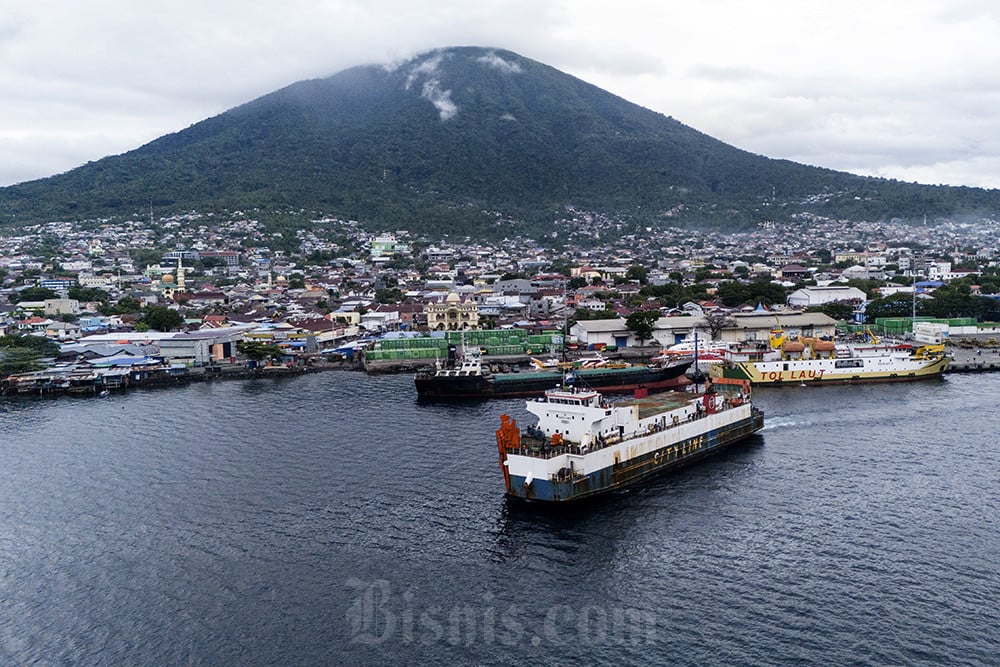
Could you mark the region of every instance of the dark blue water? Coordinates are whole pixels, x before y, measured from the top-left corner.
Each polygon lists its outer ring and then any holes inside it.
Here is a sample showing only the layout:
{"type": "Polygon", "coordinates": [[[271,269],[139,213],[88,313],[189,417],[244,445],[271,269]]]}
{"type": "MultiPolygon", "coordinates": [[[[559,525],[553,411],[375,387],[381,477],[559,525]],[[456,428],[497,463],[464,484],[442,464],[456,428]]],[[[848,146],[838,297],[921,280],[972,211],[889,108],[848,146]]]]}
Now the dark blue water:
{"type": "Polygon", "coordinates": [[[0,405],[0,662],[8,664],[548,664],[997,664],[1000,647],[1000,454],[995,407],[1000,375],[954,375],[941,382],[859,387],[815,387],[757,391],[768,424],[760,436],[717,458],[571,513],[539,513],[508,505],[504,498],[493,435],[501,410],[525,418],[521,401],[497,401],[468,406],[418,406],[410,377],[329,372],[280,381],[216,383],[87,399],[5,400],[0,405]]]}

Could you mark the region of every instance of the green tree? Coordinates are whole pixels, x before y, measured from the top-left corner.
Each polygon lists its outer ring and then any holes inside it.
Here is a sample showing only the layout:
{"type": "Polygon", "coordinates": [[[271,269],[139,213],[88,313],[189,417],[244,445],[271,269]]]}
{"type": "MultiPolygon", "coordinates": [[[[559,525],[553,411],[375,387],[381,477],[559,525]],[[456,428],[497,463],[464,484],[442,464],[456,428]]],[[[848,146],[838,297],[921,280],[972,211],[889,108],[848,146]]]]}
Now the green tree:
{"type": "Polygon", "coordinates": [[[118,300],[113,309],[114,314],[138,313],[142,308],[142,304],[138,299],[126,295],[118,300]]]}
{"type": "Polygon", "coordinates": [[[29,348],[19,347],[11,347],[9,348],[0,348],[0,377],[4,377],[9,375],[29,372],[43,368],[40,360],[43,356],[35,350],[29,348]]]}
{"type": "MultiPolygon", "coordinates": [[[[908,317],[911,315],[912,303],[911,298],[907,296],[896,294],[870,301],[865,308],[865,321],[868,323],[874,323],[876,319],[883,318],[908,317]]],[[[917,302],[917,311],[918,315],[922,314],[921,309],[921,303],[917,302]]]]}
{"type": "Polygon", "coordinates": [[[811,306],[807,308],[807,312],[821,312],[834,319],[844,321],[848,321],[853,318],[854,306],[841,302],[829,302],[818,306],[811,306]]]}
{"type": "Polygon", "coordinates": [[[181,314],[177,311],[166,307],[150,305],[144,309],[140,321],[144,323],[152,329],[158,331],[164,332],[169,331],[181,325],[184,320],[181,314]]]}
{"type": "Polygon", "coordinates": [[[745,305],[754,305],[758,302],[768,305],[785,302],[786,292],[784,288],[773,282],[768,277],[762,277],[749,284],[744,284],[734,281],[720,283],[716,296],[725,305],[732,308],[745,305]]]}
{"type": "Polygon", "coordinates": [[[224,259],[216,257],[200,257],[199,261],[202,269],[211,269],[225,266],[226,264],[224,259]]]}
{"type": "Polygon", "coordinates": [[[641,265],[633,264],[628,269],[625,277],[630,280],[637,280],[641,286],[648,283],[648,270],[641,265]]]}
{"type": "Polygon", "coordinates": [[[826,264],[830,264],[832,257],[832,252],[827,248],[821,248],[816,251],[814,256],[819,263],[826,264]]]}
{"type": "Polygon", "coordinates": [[[718,284],[716,296],[726,307],[734,308],[744,304],[750,299],[750,289],[748,285],[735,281],[729,281],[718,284]]]}
{"type": "Polygon", "coordinates": [[[931,299],[925,302],[923,310],[925,314],[938,318],[974,317],[980,319],[995,309],[995,304],[989,299],[971,294],[969,285],[956,281],[957,284],[946,285],[934,291],[931,299]]]}
{"type": "Polygon", "coordinates": [[[12,334],[10,334],[0,337],[0,349],[26,348],[35,351],[41,356],[52,356],[58,353],[60,348],[58,344],[44,337],[12,334]]]}
{"type": "Polygon", "coordinates": [[[404,299],[405,297],[401,290],[397,288],[389,288],[385,289],[377,290],[375,296],[376,303],[385,304],[391,304],[398,303],[404,299]]]}
{"type": "Polygon", "coordinates": [[[37,370],[44,366],[40,363],[43,357],[50,357],[58,353],[59,345],[45,338],[36,336],[12,335],[0,336],[0,377],[37,370]]]}
{"type": "Polygon", "coordinates": [[[67,294],[68,298],[77,300],[81,302],[95,301],[100,302],[107,302],[109,298],[108,293],[98,288],[86,288],[78,285],[69,289],[67,294]]]}
{"type": "Polygon", "coordinates": [[[279,346],[272,344],[254,340],[242,340],[237,342],[237,351],[246,357],[256,362],[260,362],[267,359],[278,359],[283,355],[283,351],[279,346]]]}
{"type": "Polygon", "coordinates": [[[598,311],[593,310],[586,308],[577,308],[570,319],[575,322],[577,321],[611,319],[617,319],[619,316],[615,311],[608,308],[598,311]]]}
{"type": "Polygon", "coordinates": [[[785,288],[765,277],[755,281],[750,284],[751,290],[751,299],[757,302],[761,302],[768,306],[776,304],[781,304],[785,303],[787,296],[785,288]]]}
{"type": "Polygon", "coordinates": [[[661,317],[661,313],[657,310],[640,310],[634,312],[627,317],[625,323],[627,328],[634,333],[641,347],[646,340],[651,339],[655,322],[661,317]]]}
{"type": "Polygon", "coordinates": [[[165,251],[160,249],[150,248],[135,248],[128,251],[136,267],[140,268],[150,265],[159,264],[165,251]]]}
{"type": "Polygon", "coordinates": [[[711,270],[706,267],[704,268],[700,268],[696,271],[695,276],[696,282],[700,282],[709,279],[713,277],[711,270]]]}
{"type": "Polygon", "coordinates": [[[549,273],[558,273],[565,276],[570,277],[571,269],[575,266],[567,260],[563,260],[554,260],[552,264],[548,268],[549,273]]]}
{"type": "Polygon", "coordinates": [[[11,294],[8,298],[13,305],[24,301],[43,301],[47,299],[55,299],[59,296],[56,292],[50,289],[36,286],[37,287],[29,287],[11,294]]]}
{"type": "Polygon", "coordinates": [[[876,297],[879,293],[879,290],[882,285],[880,281],[869,279],[851,279],[846,282],[847,286],[854,287],[864,292],[868,298],[876,297]]]}

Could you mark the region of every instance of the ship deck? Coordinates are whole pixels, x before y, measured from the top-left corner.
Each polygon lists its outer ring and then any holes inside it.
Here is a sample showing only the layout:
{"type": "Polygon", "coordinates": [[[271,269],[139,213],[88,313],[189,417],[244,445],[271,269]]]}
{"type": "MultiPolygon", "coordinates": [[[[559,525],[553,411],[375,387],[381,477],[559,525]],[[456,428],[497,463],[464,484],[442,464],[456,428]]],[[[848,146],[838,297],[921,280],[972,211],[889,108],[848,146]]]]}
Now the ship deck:
{"type": "MultiPolygon", "coordinates": [[[[600,444],[593,443],[587,448],[582,448],[577,444],[570,442],[555,446],[551,444],[550,439],[543,436],[540,432],[530,427],[520,432],[520,447],[507,450],[511,454],[547,459],[566,454],[577,455],[595,451],[622,442],[622,439],[614,436],[602,440],[600,444]]],[[[637,405],[639,409],[639,418],[643,419],[684,407],[702,395],[680,392],[668,392],[663,394],[635,399],[629,399],[613,403],[617,406],[637,405]]],[[[669,422],[664,425],[654,425],[651,432],[668,431],[688,422],[673,423],[669,422]]],[[[698,412],[691,418],[698,419],[708,416],[703,412],[698,412]]]]}
{"type": "Polygon", "coordinates": [[[698,398],[702,395],[682,392],[667,392],[651,396],[630,399],[616,403],[619,407],[633,405],[638,407],[638,415],[641,420],[684,407],[693,400],[698,398]]]}
{"type": "MultiPolygon", "coordinates": [[[[499,383],[523,381],[526,377],[537,378],[545,378],[562,379],[564,372],[558,369],[540,369],[538,370],[527,370],[514,373],[499,373],[493,374],[494,381],[499,383]]],[[[609,367],[585,368],[575,369],[574,372],[585,378],[589,375],[601,374],[610,376],[635,374],[639,370],[656,370],[643,366],[609,367]]]]}

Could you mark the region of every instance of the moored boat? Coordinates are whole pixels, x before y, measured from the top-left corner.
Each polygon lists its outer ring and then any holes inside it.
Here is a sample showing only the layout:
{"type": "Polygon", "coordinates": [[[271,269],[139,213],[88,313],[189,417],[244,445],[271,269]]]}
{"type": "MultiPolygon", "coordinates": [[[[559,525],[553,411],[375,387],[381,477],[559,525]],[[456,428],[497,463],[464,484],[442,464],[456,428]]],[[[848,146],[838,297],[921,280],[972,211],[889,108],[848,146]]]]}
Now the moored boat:
{"type": "Polygon", "coordinates": [[[726,363],[711,366],[710,373],[712,377],[747,380],[755,385],[848,384],[905,381],[940,377],[953,359],[944,352],[944,345],[926,345],[915,347],[908,344],[884,344],[877,341],[857,344],[836,344],[832,341],[811,338],[787,339],[783,336],[772,337],[770,349],[764,345],[746,348],[735,347],[726,353],[726,363]]]}
{"type": "Polygon", "coordinates": [[[501,426],[496,435],[500,463],[507,495],[519,499],[560,503],[578,500],[626,487],[641,480],[688,464],[716,452],[751,435],[763,427],[763,413],[751,404],[750,383],[723,379],[712,383],[704,394],[671,392],[611,403],[599,392],[571,387],[548,389],[542,398],[527,402],[526,409],[538,419],[536,424],[522,430],[510,416],[501,414],[501,426]]]}
{"type": "Polygon", "coordinates": [[[691,374],[698,376],[703,373],[707,373],[711,366],[725,361],[725,353],[731,349],[734,344],[726,341],[700,340],[696,333],[691,337],[662,350],[652,358],[652,362],[666,362],[687,357],[693,358],[691,374]]]}
{"type": "Polygon", "coordinates": [[[722,341],[707,340],[699,340],[696,335],[689,340],[682,341],[660,351],[658,357],[676,357],[692,355],[696,352],[703,353],[708,353],[721,354],[730,348],[730,343],[722,341]]]}
{"type": "Polygon", "coordinates": [[[693,359],[678,359],[659,364],[639,365],[616,363],[593,367],[540,369],[517,372],[493,372],[483,361],[480,355],[473,352],[451,362],[439,362],[435,367],[419,371],[414,379],[419,398],[427,400],[468,400],[490,398],[536,397],[561,384],[568,370],[576,385],[605,393],[631,393],[637,390],[657,392],[681,387],[689,383],[685,375],[693,359]]]}

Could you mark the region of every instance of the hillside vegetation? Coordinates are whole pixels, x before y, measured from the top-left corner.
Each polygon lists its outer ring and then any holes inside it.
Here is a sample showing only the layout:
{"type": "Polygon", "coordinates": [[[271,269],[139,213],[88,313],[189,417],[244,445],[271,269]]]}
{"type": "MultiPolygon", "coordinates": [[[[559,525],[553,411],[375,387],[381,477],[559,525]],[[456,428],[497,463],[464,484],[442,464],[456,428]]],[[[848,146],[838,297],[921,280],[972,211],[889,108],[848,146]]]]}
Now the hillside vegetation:
{"type": "Polygon", "coordinates": [[[545,233],[571,207],[643,223],[696,224],[735,228],[809,212],[829,217],[868,219],[970,215],[995,217],[1000,211],[1000,191],[912,184],[856,176],[751,154],[718,141],[671,118],[636,105],[543,64],[506,51],[467,47],[433,51],[393,69],[375,66],[356,67],[325,79],[299,82],[119,156],[106,157],[63,174],[0,189],[0,220],[26,221],[132,215],[149,210],[310,210],[385,228],[491,234],[510,220],[521,221],[525,230],[545,233]]]}

